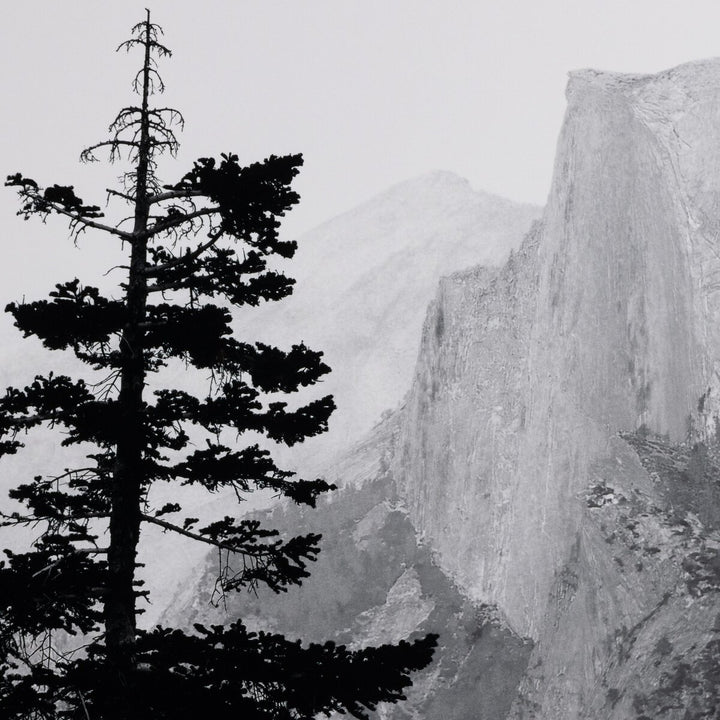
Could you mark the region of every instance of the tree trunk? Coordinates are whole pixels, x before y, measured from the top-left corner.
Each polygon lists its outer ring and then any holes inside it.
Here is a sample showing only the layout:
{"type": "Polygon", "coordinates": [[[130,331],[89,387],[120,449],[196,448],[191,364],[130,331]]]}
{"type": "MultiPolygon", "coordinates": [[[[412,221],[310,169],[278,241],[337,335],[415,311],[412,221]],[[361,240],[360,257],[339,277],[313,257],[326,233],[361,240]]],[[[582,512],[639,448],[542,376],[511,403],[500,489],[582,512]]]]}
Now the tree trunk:
{"type": "Polygon", "coordinates": [[[137,548],[140,535],[141,507],[144,482],[142,462],[146,442],[143,419],[145,372],[144,333],[142,325],[146,317],[147,283],[145,273],[147,257],[148,189],[148,173],[150,154],[150,140],[148,106],[150,62],[150,26],[148,13],[146,24],[140,132],[135,179],[135,210],[131,259],[125,301],[127,314],[120,345],[121,361],[120,391],[118,397],[118,435],[112,481],[108,560],[108,581],[104,605],[105,639],[108,658],[114,679],[108,706],[109,716],[115,720],[133,720],[133,677],[136,667],[136,598],[134,586],[137,548]]]}

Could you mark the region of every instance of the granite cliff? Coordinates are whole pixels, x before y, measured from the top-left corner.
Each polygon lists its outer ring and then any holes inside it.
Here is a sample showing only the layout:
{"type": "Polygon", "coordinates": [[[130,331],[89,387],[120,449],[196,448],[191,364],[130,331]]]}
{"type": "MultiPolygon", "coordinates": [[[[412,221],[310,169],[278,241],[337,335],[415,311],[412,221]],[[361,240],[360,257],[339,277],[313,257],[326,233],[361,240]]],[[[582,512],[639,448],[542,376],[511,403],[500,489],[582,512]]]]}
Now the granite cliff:
{"type": "Polygon", "coordinates": [[[283,460],[304,469],[323,470],[334,453],[346,451],[376,424],[383,412],[395,410],[411,384],[426,309],[434,294],[440,277],[479,263],[497,268],[505,262],[511,250],[517,249],[532,222],[541,216],[541,208],[512,201],[473,189],[468,181],[450,172],[436,171],[397,184],[360,205],[314,229],[298,240],[298,252],[286,271],[298,280],[293,294],[285,300],[248,311],[237,319],[245,336],[284,346],[302,339],[312,348],[321,349],[333,372],[323,380],[322,392],[333,393],[338,407],[330,422],[329,432],[292,449],[283,460]]]}
{"type": "Polygon", "coordinates": [[[559,139],[554,179],[543,220],[501,272],[468,272],[445,279],[427,318],[415,382],[405,408],[402,433],[392,467],[418,534],[434,549],[438,563],[470,598],[497,606],[510,628],[534,643],[528,674],[521,683],[511,717],[553,718],[716,717],[702,713],[714,704],[704,696],[712,681],[693,674],[694,663],[709,668],[717,657],[718,477],[712,459],[718,416],[718,220],[720,181],[720,61],[689,64],[655,76],[630,76],[585,71],[570,75],[567,116],[559,139]],[[657,693],[668,697],[648,712],[657,693]],[[693,571],[706,578],[701,591],[693,571]]]}

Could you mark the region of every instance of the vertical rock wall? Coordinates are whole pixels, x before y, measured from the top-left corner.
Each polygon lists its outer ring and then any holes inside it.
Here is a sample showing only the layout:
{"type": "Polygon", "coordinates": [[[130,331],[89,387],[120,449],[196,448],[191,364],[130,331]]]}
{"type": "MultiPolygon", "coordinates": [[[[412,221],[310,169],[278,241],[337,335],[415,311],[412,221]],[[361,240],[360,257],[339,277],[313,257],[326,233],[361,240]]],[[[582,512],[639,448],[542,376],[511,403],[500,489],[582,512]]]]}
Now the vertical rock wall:
{"type": "MultiPolygon", "coordinates": [[[[400,479],[417,530],[435,549],[441,564],[476,600],[497,604],[514,630],[537,641],[547,636],[550,618],[557,620],[558,579],[579,558],[598,557],[597,539],[588,528],[586,496],[596,466],[617,461],[617,432],[644,429],[678,442],[714,433],[718,408],[717,374],[720,271],[720,61],[686,65],[656,76],[629,76],[585,71],[573,74],[568,87],[568,110],[559,141],[554,180],[544,218],[503,270],[493,273],[478,271],[454,275],[443,282],[427,318],[414,386],[406,403],[404,427],[393,471],[400,479]]],[[[610,599],[602,584],[618,583],[615,566],[597,560],[598,578],[585,575],[585,610],[572,609],[577,633],[591,627],[590,607],[606,607],[605,622],[613,624],[627,599],[610,599]]],[[[578,653],[589,653],[599,639],[593,638],[578,653]]],[[[628,612],[645,612],[642,598],[628,612]]],[[[632,482],[645,483],[638,465],[632,482]]]]}

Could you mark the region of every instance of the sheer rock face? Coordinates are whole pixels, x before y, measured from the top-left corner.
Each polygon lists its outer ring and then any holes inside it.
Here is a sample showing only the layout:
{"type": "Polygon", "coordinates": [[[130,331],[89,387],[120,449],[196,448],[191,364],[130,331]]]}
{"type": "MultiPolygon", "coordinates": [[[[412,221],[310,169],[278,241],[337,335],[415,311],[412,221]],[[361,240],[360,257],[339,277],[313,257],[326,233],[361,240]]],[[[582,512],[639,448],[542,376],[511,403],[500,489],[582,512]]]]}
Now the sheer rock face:
{"type": "MultiPolygon", "coordinates": [[[[535,642],[529,673],[515,702],[513,718],[641,717],[656,702],[651,691],[677,677],[678,653],[654,651],[662,639],[693,656],[699,667],[713,657],[719,596],[712,586],[697,594],[687,582],[695,554],[712,563],[716,531],[675,497],[686,480],[675,478],[670,495],[658,491],[665,471],[650,475],[639,455],[616,433],[641,430],[675,443],[714,440],[719,415],[720,245],[720,60],[691,64],[654,76],[628,76],[585,71],[573,74],[568,87],[568,111],[559,142],[554,180],[544,218],[502,270],[461,272],[443,281],[427,317],[415,380],[405,408],[398,450],[391,466],[419,534],[434,550],[441,566],[473,600],[497,605],[512,629],[535,642]],[[605,486],[613,500],[596,504],[591,489],[605,486]],[[681,529],[686,523],[695,528],[691,539],[681,529]]],[[[709,516],[720,512],[716,497],[709,516]]]]}

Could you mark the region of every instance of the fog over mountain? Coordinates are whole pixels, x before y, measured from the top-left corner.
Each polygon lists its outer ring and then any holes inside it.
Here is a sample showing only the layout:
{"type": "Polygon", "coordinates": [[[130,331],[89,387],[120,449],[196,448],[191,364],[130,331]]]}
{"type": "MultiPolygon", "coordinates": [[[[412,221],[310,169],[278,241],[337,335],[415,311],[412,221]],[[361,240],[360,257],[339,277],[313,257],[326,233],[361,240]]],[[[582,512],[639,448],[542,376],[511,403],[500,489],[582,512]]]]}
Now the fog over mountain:
{"type": "MultiPolygon", "coordinates": [[[[378,717],[575,720],[580,718],[697,720],[719,716],[720,696],[720,468],[717,433],[720,416],[720,131],[720,60],[688,64],[650,77],[585,71],[570,74],[567,113],[558,144],[554,181],[543,217],[502,268],[474,267],[443,278],[427,313],[411,391],[400,408],[326,472],[347,485],[316,513],[281,506],[272,511],[271,521],[290,530],[310,528],[325,532],[325,551],[307,585],[286,598],[236,598],[227,612],[296,636],[330,636],[356,644],[417,632],[440,631],[442,645],[435,664],[419,677],[406,705],[380,709],[378,717]]],[[[206,600],[189,591],[178,598],[168,615],[186,622],[214,616],[206,600]]]]}

